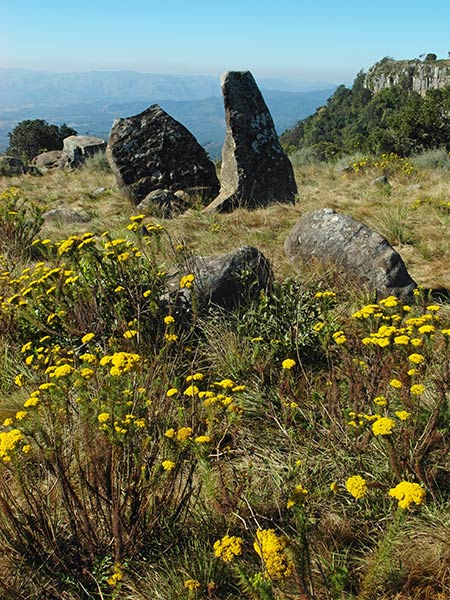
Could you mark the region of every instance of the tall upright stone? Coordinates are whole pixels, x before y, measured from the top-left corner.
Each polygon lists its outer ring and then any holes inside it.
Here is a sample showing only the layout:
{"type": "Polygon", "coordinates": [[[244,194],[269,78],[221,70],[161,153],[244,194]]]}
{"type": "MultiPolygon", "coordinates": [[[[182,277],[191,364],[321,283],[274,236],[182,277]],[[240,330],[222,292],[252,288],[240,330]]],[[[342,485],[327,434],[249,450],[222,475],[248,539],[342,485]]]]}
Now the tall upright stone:
{"type": "Polygon", "coordinates": [[[271,115],[251,73],[229,71],[222,76],[221,83],[224,101],[226,124],[226,137],[222,153],[221,186],[219,195],[204,211],[209,212],[228,212],[238,207],[253,208],[263,207],[273,202],[294,203],[297,190],[291,163],[281,148],[271,115]]]}
{"type": "Polygon", "coordinates": [[[207,202],[216,196],[219,190],[219,183],[213,162],[208,158],[206,152],[189,130],[169,115],[155,103],[140,114],[130,117],[116,120],[111,130],[107,148],[107,157],[119,185],[136,206],[151,192],[164,189],[173,192],[182,190],[192,194],[201,196],[207,202]]]}

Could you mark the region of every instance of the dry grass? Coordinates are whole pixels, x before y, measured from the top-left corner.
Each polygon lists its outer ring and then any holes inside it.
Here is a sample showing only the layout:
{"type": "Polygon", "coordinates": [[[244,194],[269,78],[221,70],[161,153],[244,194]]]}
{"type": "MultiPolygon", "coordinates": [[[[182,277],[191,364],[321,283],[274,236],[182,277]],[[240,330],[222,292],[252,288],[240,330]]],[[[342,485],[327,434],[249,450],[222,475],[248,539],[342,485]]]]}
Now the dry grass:
{"type": "MultiPolygon", "coordinates": [[[[296,168],[296,175],[300,199],[295,206],[274,204],[265,209],[249,211],[240,209],[230,214],[220,215],[205,214],[197,210],[191,210],[173,220],[158,220],[164,224],[174,246],[183,242],[192,253],[207,255],[225,252],[243,245],[257,246],[271,262],[278,277],[293,275],[293,268],[284,255],[283,245],[285,237],[300,216],[308,211],[324,207],[330,207],[351,215],[372,227],[387,237],[404,259],[413,278],[426,287],[450,287],[450,243],[448,233],[450,209],[445,212],[437,208],[438,200],[450,200],[450,172],[440,169],[418,169],[409,176],[402,173],[390,177],[390,187],[371,186],[371,180],[379,174],[374,170],[364,173],[343,174],[332,165],[320,164],[296,168]]],[[[0,191],[13,185],[21,188],[29,200],[37,202],[46,209],[65,207],[89,213],[92,220],[85,224],[49,224],[44,227],[43,234],[54,239],[90,230],[97,234],[106,230],[119,232],[135,209],[119,190],[112,173],[85,168],[77,171],[51,171],[41,177],[0,178],[0,191]],[[105,188],[104,192],[96,193],[97,188],[105,188]]]]}

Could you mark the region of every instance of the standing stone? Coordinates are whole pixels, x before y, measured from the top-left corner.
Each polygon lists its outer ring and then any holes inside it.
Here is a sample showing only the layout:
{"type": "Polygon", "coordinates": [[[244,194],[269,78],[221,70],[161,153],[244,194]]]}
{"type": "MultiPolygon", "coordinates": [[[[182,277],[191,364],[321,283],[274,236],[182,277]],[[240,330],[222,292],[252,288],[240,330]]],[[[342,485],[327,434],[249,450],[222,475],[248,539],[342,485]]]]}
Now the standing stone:
{"type": "Polygon", "coordinates": [[[219,186],[214,164],[192,134],[180,123],[174,119],[155,103],[140,114],[127,118],[115,120],[109,138],[107,150],[107,158],[119,184],[126,195],[137,205],[152,191],[164,189],[172,192],[183,190],[194,195],[200,195],[206,202],[217,195],[219,186]]]}
{"type": "Polygon", "coordinates": [[[204,211],[210,212],[228,212],[238,207],[253,208],[263,207],[273,202],[294,203],[297,190],[291,163],[281,148],[271,115],[251,73],[247,72],[227,72],[222,77],[221,83],[224,100],[226,124],[226,137],[222,153],[221,185],[220,194],[204,211]]]}
{"type": "Polygon", "coordinates": [[[371,291],[375,291],[381,296],[394,295],[405,301],[411,301],[416,284],[410,276],[401,257],[380,234],[347,215],[336,213],[333,209],[324,208],[304,214],[297,222],[286,238],[284,247],[287,257],[291,260],[301,260],[308,263],[315,259],[341,267],[356,279],[364,283],[371,291]]]}

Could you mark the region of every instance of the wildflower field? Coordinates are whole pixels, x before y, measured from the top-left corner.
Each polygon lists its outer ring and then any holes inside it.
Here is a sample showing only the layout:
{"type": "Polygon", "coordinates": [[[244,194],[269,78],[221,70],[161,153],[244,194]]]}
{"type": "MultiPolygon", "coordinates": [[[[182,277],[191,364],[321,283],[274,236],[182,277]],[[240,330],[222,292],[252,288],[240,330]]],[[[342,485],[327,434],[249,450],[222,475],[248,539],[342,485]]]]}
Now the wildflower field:
{"type": "Polygon", "coordinates": [[[376,158],[352,159],[353,173],[341,172],[333,165],[311,165],[296,172],[301,197],[298,204],[215,216],[194,209],[172,221],[140,216],[121,196],[110,173],[91,164],[77,171],[55,171],[40,177],[0,178],[0,360],[0,599],[249,600],[450,599],[450,310],[444,296],[434,297],[425,288],[450,288],[449,260],[450,176],[448,169],[416,167],[393,155],[376,158]],[[377,298],[328,265],[290,266],[283,255],[282,242],[301,213],[323,205],[339,209],[364,221],[394,242],[419,285],[413,302],[406,306],[395,297],[377,298]],[[188,312],[165,290],[170,272],[177,269],[179,292],[193,287],[195,275],[182,269],[190,255],[219,254],[242,245],[256,245],[275,267],[273,288],[229,311],[198,308],[195,298],[188,312]],[[89,224],[43,223],[42,211],[62,205],[90,213],[89,224]],[[390,189],[371,186],[369,181],[388,170],[390,189]]]}

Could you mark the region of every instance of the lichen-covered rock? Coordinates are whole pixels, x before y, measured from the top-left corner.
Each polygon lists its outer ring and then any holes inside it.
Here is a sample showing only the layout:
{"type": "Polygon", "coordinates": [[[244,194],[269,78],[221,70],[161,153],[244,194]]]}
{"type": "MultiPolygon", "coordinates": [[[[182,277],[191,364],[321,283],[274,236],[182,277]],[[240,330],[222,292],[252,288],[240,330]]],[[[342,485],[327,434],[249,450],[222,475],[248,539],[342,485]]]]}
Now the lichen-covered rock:
{"type": "Polygon", "coordinates": [[[9,176],[16,176],[25,174],[27,172],[27,168],[23,161],[19,158],[14,156],[0,156],[0,175],[9,176]]]}
{"type": "Polygon", "coordinates": [[[128,118],[119,119],[114,122],[108,142],[107,153],[108,160],[119,184],[126,195],[137,205],[151,192],[158,189],[166,189],[172,192],[182,190],[202,196],[205,204],[219,192],[219,184],[214,165],[193,135],[180,123],[155,104],[139,114],[128,118]]]}
{"type": "Polygon", "coordinates": [[[226,137],[222,153],[221,184],[220,195],[204,210],[210,212],[226,212],[239,207],[252,208],[263,207],[273,202],[294,203],[297,189],[291,164],[280,145],[271,115],[251,73],[247,72],[228,72],[223,75],[221,82],[224,101],[226,124],[226,137]]]}
{"type": "Polygon", "coordinates": [[[191,257],[183,268],[171,274],[168,280],[169,295],[181,297],[185,305],[189,306],[191,302],[191,292],[195,294],[197,308],[203,308],[213,306],[229,309],[244,301],[259,297],[260,290],[268,290],[273,280],[273,274],[269,262],[259,250],[253,247],[242,247],[228,253],[217,256],[199,257],[191,257]],[[194,276],[192,287],[180,289],[180,281],[183,276],[191,274],[194,276]]]}
{"type": "Polygon", "coordinates": [[[401,257],[381,235],[349,216],[338,213],[328,207],[310,212],[302,216],[289,233],[285,242],[285,253],[291,261],[300,260],[310,263],[314,259],[341,267],[356,279],[364,283],[369,290],[376,291],[380,297],[394,295],[406,301],[411,301],[416,284],[410,276],[401,257]]]}

